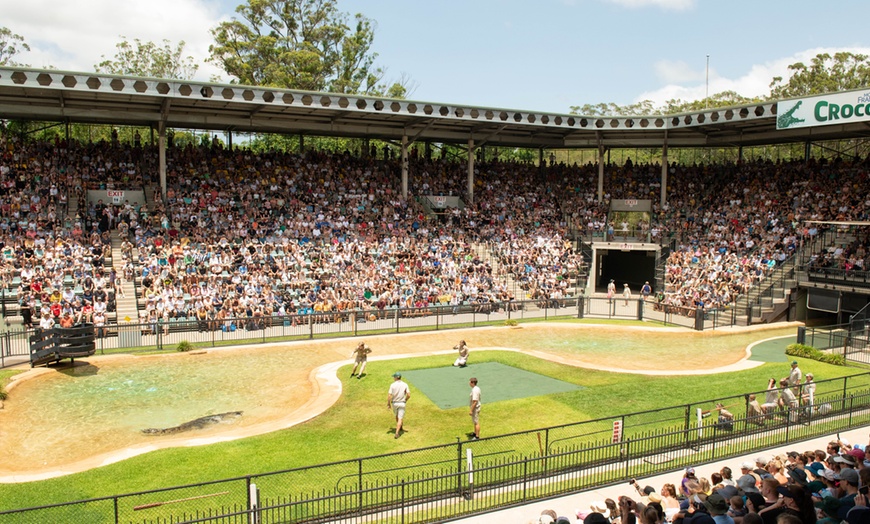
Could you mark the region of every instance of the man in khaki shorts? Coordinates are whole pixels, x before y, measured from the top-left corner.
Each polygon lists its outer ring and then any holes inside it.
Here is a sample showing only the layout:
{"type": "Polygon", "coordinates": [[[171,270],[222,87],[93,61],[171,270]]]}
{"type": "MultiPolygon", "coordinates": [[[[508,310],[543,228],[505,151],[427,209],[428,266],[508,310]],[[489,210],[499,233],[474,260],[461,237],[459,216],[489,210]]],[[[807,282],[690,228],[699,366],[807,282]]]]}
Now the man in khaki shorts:
{"type": "Polygon", "coordinates": [[[479,415],[481,407],[481,391],[477,384],[478,384],[478,379],[474,377],[471,377],[469,383],[471,387],[470,400],[470,415],[473,423],[474,433],[470,440],[478,440],[480,435],[480,430],[479,415]]]}
{"type": "Polygon", "coordinates": [[[395,414],[396,420],[396,426],[394,439],[398,439],[402,432],[403,421],[405,413],[405,406],[410,397],[409,387],[405,382],[401,380],[402,376],[397,372],[393,374],[394,381],[391,385],[388,392],[388,408],[392,409],[395,414]]]}
{"type": "Polygon", "coordinates": [[[355,363],[350,376],[353,377],[359,368],[359,372],[356,378],[361,379],[365,372],[367,361],[367,355],[372,352],[370,347],[366,346],[364,342],[360,342],[354,350],[351,357],[355,359],[355,363]]]}

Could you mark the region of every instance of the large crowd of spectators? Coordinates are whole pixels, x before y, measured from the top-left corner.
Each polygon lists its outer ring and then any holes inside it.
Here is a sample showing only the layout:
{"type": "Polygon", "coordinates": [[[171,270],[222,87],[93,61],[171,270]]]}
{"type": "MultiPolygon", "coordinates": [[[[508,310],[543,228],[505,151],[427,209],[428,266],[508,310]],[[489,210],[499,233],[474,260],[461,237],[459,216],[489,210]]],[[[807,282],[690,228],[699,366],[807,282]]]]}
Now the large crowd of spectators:
{"type": "MultiPolygon", "coordinates": [[[[229,318],[242,318],[240,327],[263,327],[273,315],[311,314],[327,320],[331,313],[361,309],[401,309],[408,314],[425,313],[432,305],[469,306],[484,312],[513,307],[515,300],[530,298],[555,306],[578,291],[585,263],[571,236],[606,232],[611,198],[651,199],[653,205],[648,226],[653,241],[673,242],[657,302],[689,309],[727,307],[794,253],[809,233],[805,220],[867,220],[869,188],[865,162],[768,162],[670,167],[667,205],[659,206],[661,168],[655,164],[607,166],[603,202],[597,200],[597,166],[534,165],[494,161],[475,164],[474,197],[440,215],[429,215],[414,197],[431,194],[465,196],[466,163],[411,156],[410,199],[402,199],[399,161],[311,151],[299,154],[204,147],[170,148],[167,153],[167,199],[144,206],[84,202],[86,188],[139,188],[152,181],[157,152],[151,146],[23,141],[3,136],[0,166],[0,241],[3,257],[0,276],[35,322],[48,308],[50,320],[60,321],[68,310],[74,320],[90,319],[104,292],[110,304],[122,280],[140,279],[141,320],[195,319],[205,326],[229,325],[229,318]],[[108,263],[110,231],[121,231],[123,259],[108,263]],[[77,212],[69,212],[68,195],[78,195],[77,212]]],[[[854,267],[864,267],[865,240],[836,255],[854,267]]]]}
{"type": "Polygon", "coordinates": [[[829,442],[826,449],[782,452],[776,455],[763,455],[728,466],[709,468],[709,476],[703,476],[693,467],[685,468],[681,476],[665,482],[659,487],[644,485],[632,479],[624,495],[593,502],[570,517],[562,516],[555,510],[545,510],[531,522],[538,524],[568,524],[575,522],[586,524],[793,524],[865,524],[870,521],[870,508],[865,487],[870,485],[870,459],[866,454],[867,445],[852,444],[838,437],[829,442]]]}

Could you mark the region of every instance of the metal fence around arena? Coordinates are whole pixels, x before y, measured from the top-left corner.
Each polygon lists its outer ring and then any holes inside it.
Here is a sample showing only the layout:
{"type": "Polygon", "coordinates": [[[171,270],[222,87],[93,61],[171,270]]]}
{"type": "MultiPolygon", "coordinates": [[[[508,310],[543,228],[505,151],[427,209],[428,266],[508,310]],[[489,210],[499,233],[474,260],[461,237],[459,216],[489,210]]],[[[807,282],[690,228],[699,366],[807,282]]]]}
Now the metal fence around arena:
{"type": "MultiPolygon", "coordinates": [[[[455,443],[236,478],[18,510],[0,512],[0,523],[78,522],[147,524],[168,523],[222,523],[257,524],[290,523],[435,522],[486,512],[577,491],[697,465],[799,440],[837,433],[840,429],[870,424],[870,372],[817,382],[814,400],[794,407],[773,407],[756,416],[747,416],[751,396],[746,394],[491,437],[472,442],[457,439],[455,443]],[[715,408],[720,402],[734,417],[721,419],[715,408]]],[[[767,390],[753,393],[762,403],[767,390]]]]}
{"type": "MultiPolygon", "coordinates": [[[[499,304],[434,305],[421,308],[392,308],[335,312],[315,312],[282,316],[235,318],[219,320],[198,320],[194,318],[175,318],[149,323],[130,323],[108,324],[97,334],[96,345],[98,354],[123,351],[175,349],[182,340],[198,346],[215,346],[410,332],[501,325],[508,321],[545,320],[560,318],[587,318],[639,320],[699,330],[713,329],[736,324],[739,319],[735,311],[704,311],[655,303],[638,298],[631,299],[596,297],[578,297],[568,299],[515,301],[499,304]]],[[[0,367],[17,364],[30,357],[30,338],[36,330],[12,329],[0,334],[0,367]]]]}
{"type": "Polygon", "coordinates": [[[862,314],[853,316],[849,323],[830,326],[799,328],[797,339],[799,343],[808,345],[820,350],[842,355],[848,363],[870,365],[870,323],[862,309],[862,314]]]}

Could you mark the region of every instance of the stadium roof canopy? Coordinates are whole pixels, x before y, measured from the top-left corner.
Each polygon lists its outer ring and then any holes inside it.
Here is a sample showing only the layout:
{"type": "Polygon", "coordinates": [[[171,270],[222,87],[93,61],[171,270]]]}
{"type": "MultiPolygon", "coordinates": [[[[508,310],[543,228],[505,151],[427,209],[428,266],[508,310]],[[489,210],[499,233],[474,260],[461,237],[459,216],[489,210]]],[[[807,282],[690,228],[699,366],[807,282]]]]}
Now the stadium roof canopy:
{"type": "Polygon", "coordinates": [[[777,102],[768,102],[673,115],[597,117],[439,103],[235,85],[23,68],[0,67],[0,118],[158,127],[161,122],[167,127],[230,132],[266,132],[401,140],[404,134],[409,140],[464,144],[473,138],[475,146],[487,145],[537,148],[660,147],[667,141],[668,147],[728,147],[869,137],[870,126],[862,122],[776,131],[777,102]]]}

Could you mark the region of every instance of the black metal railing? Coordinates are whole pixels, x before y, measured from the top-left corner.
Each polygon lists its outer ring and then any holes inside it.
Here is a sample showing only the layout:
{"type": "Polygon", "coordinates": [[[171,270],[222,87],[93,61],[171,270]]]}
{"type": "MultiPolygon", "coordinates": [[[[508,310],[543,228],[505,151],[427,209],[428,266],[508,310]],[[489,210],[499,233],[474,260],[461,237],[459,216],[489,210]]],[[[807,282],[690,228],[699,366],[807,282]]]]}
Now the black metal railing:
{"type": "Polygon", "coordinates": [[[761,414],[750,411],[751,394],[763,399],[765,391],[580,422],[455,443],[236,478],[59,504],[0,512],[0,524],[56,522],[207,523],[431,522],[481,513],[575,491],[614,483],[633,477],[646,476],[739,455],[803,439],[833,434],[842,429],[870,424],[870,372],[818,382],[812,404],[767,406],[761,414]],[[719,418],[714,407],[717,402],[726,406],[734,418],[719,418]]]}
{"type": "MultiPolygon", "coordinates": [[[[706,310],[657,303],[652,300],[580,296],[571,298],[532,300],[482,304],[434,305],[418,308],[393,308],[347,311],[319,312],[281,316],[253,317],[198,320],[192,317],[162,319],[144,323],[111,323],[104,327],[105,334],[95,340],[97,354],[125,351],[174,349],[180,341],[185,341],[202,346],[261,343],[282,340],[294,340],[464,328],[503,324],[510,320],[546,320],[560,318],[632,319],[702,330],[734,325],[739,319],[734,309],[706,310]]],[[[0,335],[0,367],[17,364],[30,355],[29,339],[37,330],[11,329],[0,335]]]]}
{"type": "Polygon", "coordinates": [[[800,267],[800,270],[805,271],[810,282],[845,285],[848,286],[853,286],[865,288],[870,286],[870,271],[829,267],[821,267],[810,265],[800,267]]]}
{"type": "Polygon", "coordinates": [[[828,350],[835,354],[841,354],[849,364],[870,364],[870,326],[865,319],[853,319],[849,323],[827,326],[802,328],[803,333],[799,333],[799,342],[813,347],[820,350],[828,350]]]}

